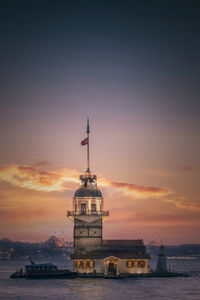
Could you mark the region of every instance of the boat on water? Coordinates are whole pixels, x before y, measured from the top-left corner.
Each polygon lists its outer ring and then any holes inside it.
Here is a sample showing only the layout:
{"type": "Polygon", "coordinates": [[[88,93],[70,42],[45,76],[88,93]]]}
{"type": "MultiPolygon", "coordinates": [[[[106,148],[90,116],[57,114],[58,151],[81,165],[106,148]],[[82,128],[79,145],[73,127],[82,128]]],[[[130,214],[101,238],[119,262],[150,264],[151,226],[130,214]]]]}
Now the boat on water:
{"type": "Polygon", "coordinates": [[[30,259],[30,264],[25,266],[25,271],[22,270],[22,268],[18,271],[12,274],[9,278],[15,278],[38,279],[61,278],[93,278],[116,279],[130,278],[147,277],[171,277],[188,276],[188,274],[184,273],[171,272],[167,267],[166,259],[164,251],[164,247],[165,246],[161,245],[157,261],[156,270],[148,273],[122,273],[116,274],[115,272],[111,272],[107,274],[103,273],[95,273],[97,272],[89,273],[81,273],[75,272],[65,269],[59,269],[51,263],[36,264],[35,262],[30,259]]]}
{"type": "Polygon", "coordinates": [[[22,268],[18,271],[12,274],[11,274],[10,278],[17,278],[36,279],[57,278],[73,278],[77,277],[77,273],[66,269],[59,269],[54,265],[51,263],[37,264],[32,261],[31,260],[31,264],[25,266],[25,271],[22,270],[22,268]]]}
{"type": "Polygon", "coordinates": [[[32,279],[59,279],[64,278],[62,279],[83,278],[93,278],[116,279],[130,278],[149,277],[171,277],[188,276],[188,274],[179,273],[173,272],[153,272],[145,274],[128,274],[130,275],[124,274],[116,275],[112,274],[108,275],[100,274],[79,274],[66,269],[59,269],[54,265],[51,263],[41,264],[37,264],[33,263],[35,264],[26,265],[25,267],[25,271],[21,270],[11,274],[10,278],[15,279],[19,278],[32,279]]]}

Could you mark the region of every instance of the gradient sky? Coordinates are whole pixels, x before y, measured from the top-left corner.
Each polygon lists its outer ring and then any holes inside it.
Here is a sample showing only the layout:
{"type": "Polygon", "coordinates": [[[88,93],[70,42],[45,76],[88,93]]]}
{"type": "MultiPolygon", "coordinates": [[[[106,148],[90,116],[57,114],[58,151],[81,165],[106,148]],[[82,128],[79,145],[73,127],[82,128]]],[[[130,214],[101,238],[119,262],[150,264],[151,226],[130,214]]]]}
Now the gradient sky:
{"type": "Polygon", "coordinates": [[[72,208],[72,198],[74,191],[79,184],[77,180],[80,173],[86,170],[86,148],[80,146],[80,142],[85,136],[86,117],[90,117],[91,127],[91,170],[99,176],[99,184],[104,196],[104,208],[110,210],[110,217],[104,224],[104,238],[143,238],[146,243],[153,240],[167,244],[192,243],[200,243],[200,189],[199,185],[200,169],[200,98],[200,6],[198,1],[47,1],[17,1],[1,0],[0,5],[0,99],[1,103],[0,116],[1,153],[0,158],[0,238],[7,237],[15,240],[38,241],[45,240],[50,234],[64,235],[66,239],[72,240],[72,224],[66,217],[66,210],[72,208]]]}

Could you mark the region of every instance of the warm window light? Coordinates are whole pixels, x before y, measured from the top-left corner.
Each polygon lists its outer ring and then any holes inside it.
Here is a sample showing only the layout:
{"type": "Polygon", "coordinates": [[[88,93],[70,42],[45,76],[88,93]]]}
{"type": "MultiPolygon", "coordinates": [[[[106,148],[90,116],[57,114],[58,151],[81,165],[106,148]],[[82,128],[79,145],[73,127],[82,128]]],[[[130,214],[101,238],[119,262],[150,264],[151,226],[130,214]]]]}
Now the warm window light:
{"type": "Polygon", "coordinates": [[[93,268],[94,266],[94,261],[90,260],[77,260],[75,265],[76,265],[77,268],[93,268]]]}
{"type": "Polygon", "coordinates": [[[137,267],[144,268],[145,266],[145,261],[143,260],[137,262],[137,267]]]}
{"type": "Polygon", "coordinates": [[[93,266],[94,268],[94,262],[92,261],[89,262],[90,264],[91,269],[93,266]]]}
{"type": "Polygon", "coordinates": [[[129,268],[133,268],[135,265],[134,260],[128,260],[127,263],[127,267],[129,268]]]}
{"type": "Polygon", "coordinates": [[[127,262],[127,267],[130,268],[131,268],[132,265],[130,260],[128,261],[127,262]]]}

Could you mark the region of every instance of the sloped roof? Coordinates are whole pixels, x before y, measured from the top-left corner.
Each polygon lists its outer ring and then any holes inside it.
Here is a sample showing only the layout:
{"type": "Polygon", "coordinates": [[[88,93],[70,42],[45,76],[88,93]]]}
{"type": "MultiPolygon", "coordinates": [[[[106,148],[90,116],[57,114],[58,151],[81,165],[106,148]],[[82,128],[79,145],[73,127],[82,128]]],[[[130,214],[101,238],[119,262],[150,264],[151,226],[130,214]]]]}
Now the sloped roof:
{"type": "Polygon", "coordinates": [[[134,240],[130,240],[126,239],[128,240],[103,240],[102,243],[103,241],[103,246],[106,247],[121,247],[119,246],[124,247],[143,247],[144,245],[143,239],[134,240]]]}
{"type": "Polygon", "coordinates": [[[120,259],[148,259],[151,257],[147,254],[137,254],[129,252],[123,251],[92,251],[92,252],[77,254],[71,254],[71,259],[103,259],[113,256],[120,259]]]}
{"type": "Polygon", "coordinates": [[[34,263],[35,264],[26,265],[26,267],[35,267],[33,266],[38,267],[57,267],[51,263],[38,264],[34,263]]]}

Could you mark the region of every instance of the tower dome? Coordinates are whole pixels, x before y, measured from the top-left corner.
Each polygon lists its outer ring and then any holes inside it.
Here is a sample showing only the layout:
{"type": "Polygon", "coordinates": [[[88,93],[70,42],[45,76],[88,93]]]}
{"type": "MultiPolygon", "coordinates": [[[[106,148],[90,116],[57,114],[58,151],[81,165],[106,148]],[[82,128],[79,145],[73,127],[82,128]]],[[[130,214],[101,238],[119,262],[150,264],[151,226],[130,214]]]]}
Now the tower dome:
{"type": "Polygon", "coordinates": [[[97,198],[102,197],[102,195],[101,191],[97,188],[80,188],[76,190],[74,196],[75,197],[94,197],[92,198],[99,197],[97,198]]]}
{"type": "Polygon", "coordinates": [[[86,198],[90,197],[95,198],[102,198],[102,194],[99,188],[97,188],[97,182],[96,184],[97,177],[96,175],[89,173],[91,172],[86,172],[85,174],[80,176],[80,179],[81,187],[76,190],[74,194],[74,198],[86,198]]]}

